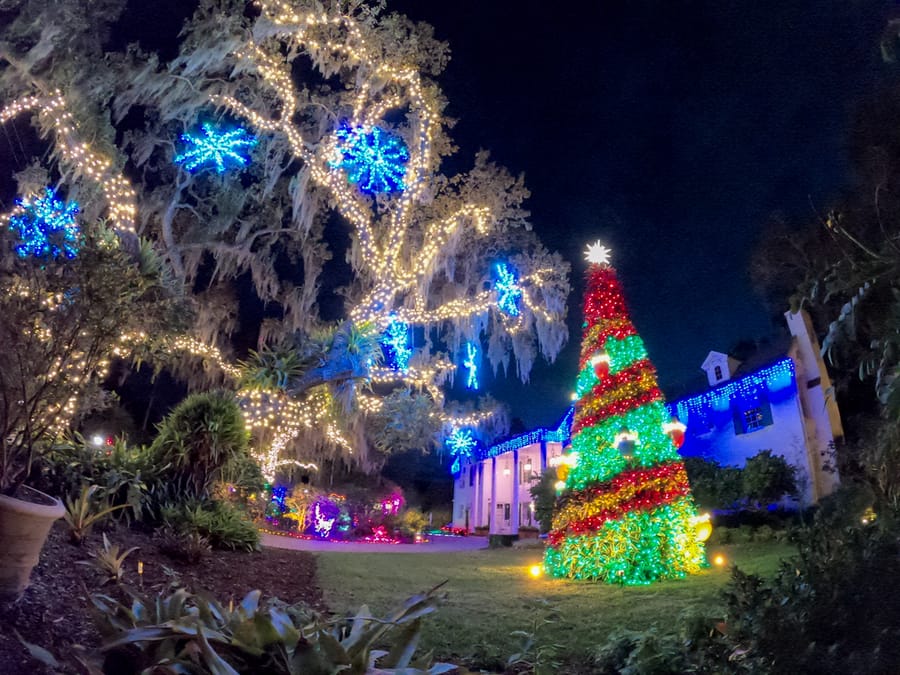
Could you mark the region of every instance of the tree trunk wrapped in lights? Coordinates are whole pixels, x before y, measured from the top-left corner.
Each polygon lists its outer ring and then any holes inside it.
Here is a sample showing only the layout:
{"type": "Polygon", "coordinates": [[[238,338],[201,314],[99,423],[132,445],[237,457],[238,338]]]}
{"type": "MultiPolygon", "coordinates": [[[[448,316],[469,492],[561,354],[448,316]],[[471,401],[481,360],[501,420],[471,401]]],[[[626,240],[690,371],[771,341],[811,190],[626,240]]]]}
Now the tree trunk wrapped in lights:
{"type": "Polygon", "coordinates": [[[544,565],[553,576],[592,579],[632,585],[685,576],[698,571],[705,563],[704,549],[695,532],[698,520],[684,465],[664,425],[670,422],[654,368],[629,317],[616,272],[608,263],[608,250],[598,244],[588,248],[589,267],[584,307],[584,331],[576,391],[577,399],[572,429],[572,450],[577,459],[563,478],[565,484],[553,522],[544,565]],[[606,366],[598,368],[598,354],[606,366]]]}

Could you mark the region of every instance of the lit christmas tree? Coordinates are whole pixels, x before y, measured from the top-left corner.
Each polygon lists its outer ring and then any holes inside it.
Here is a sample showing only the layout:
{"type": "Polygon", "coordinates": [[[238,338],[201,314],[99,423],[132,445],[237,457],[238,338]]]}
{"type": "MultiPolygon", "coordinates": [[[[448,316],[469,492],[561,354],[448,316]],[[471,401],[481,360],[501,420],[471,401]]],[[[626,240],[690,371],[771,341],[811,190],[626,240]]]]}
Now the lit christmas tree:
{"type": "Polygon", "coordinates": [[[654,368],[631,321],[614,269],[609,264],[609,251],[598,243],[589,247],[586,255],[590,263],[584,306],[584,329],[572,432],[572,467],[561,466],[565,486],[553,523],[545,556],[545,567],[553,576],[600,580],[631,585],[681,577],[698,571],[705,563],[704,547],[697,534],[699,523],[684,465],[675,446],[682,438],[666,411],[654,368]]]}

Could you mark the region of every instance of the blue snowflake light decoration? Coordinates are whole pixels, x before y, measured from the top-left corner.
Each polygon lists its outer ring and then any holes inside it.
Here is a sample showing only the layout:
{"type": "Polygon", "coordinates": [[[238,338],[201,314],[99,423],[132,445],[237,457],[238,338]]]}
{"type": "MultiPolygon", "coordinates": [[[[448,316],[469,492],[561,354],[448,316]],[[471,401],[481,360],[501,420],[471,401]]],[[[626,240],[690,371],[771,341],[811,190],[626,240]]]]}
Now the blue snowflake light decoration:
{"type": "Polygon", "coordinates": [[[515,317],[519,315],[519,301],[522,296],[522,291],[518,284],[518,280],[516,272],[505,263],[499,263],[496,265],[497,277],[495,287],[497,294],[497,303],[500,310],[509,315],[515,317]]]}
{"type": "Polygon", "coordinates": [[[406,188],[404,180],[409,154],[407,147],[402,138],[378,127],[351,127],[345,126],[336,131],[337,143],[340,159],[331,163],[332,167],[343,169],[346,173],[349,181],[357,185],[362,192],[370,194],[386,194],[402,191],[406,188]]]}
{"type": "Polygon", "coordinates": [[[42,259],[64,257],[71,260],[77,256],[80,242],[80,231],[75,219],[80,209],[76,202],[64,202],[56,198],[55,191],[49,187],[44,190],[44,197],[17,199],[15,212],[9,219],[9,227],[18,237],[20,241],[14,248],[17,255],[22,258],[32,257],[42,259]]]}
{"type": "Polygon", "coordinates": [[[479,385],[477,377],[477,359],[478,349],[474,342],[468,342],[466,345],[466,357],[463,361],[463,365],[467,370],[467,377],[466,386],[470,389],[478,389],[479,385]]]}
{"type": "Polygon", "coordinates": [[[248,133],[245,129],[238,127],[229,131],[220,131],[208,123],[203,123],[200,134],[183,134],[180,139],[188,145],[184,151],[174,158],[175,164],[183,164],[186,170],[193,172],[207,165],[214,165],[217,173],[222,174],[229,164],[245,167],[250,159],[240,152],[248,150],[257,144],[257,139],[248,133]]]}
{"type": "Polygon", "coordinates": [[[409,324],[392,317],[380,340],[385,359],[389,367],[402,372],[406,372],[412,351],[409,345],[409,324]]]}
{"type": "Polygon", "coordinates": [[[454,461],[450,471],[455,475],[459,473],[461,469],[461,463],[463,459],[470,459],[474,456],[473,452],[477,445],[477,441],[474,437],[472,430],[468,429],[455,429],[446,440],[445,444],[454,459],[454,461]]]}

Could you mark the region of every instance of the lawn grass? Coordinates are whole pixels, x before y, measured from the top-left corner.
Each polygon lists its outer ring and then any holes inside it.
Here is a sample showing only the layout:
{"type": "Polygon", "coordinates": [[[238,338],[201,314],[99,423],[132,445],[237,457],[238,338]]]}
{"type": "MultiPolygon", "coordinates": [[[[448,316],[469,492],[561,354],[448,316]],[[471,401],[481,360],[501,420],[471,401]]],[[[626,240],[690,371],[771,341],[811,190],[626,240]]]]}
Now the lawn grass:
{"type": "MultiPolygon", "coordinates": [[[[517,630],[531,631],[542,618],[553,618],[552,623],[541,624],[537,634],[540,643],[561,645],[558,651],[565,660],[582,661],[589,650],[603,643],[614,628],[644,629],[655,623],[663,630],[673,627],[680,612],[693,609],[715,616],[719,591],[729,578],[729,569],[713,567],[687,579],[660,583],[644,587],[617,587],[604,584],[529,577],[527,567],[541,561],[540,549],[487,549],[478,551],[446,554],[386,553],[319,553],[317,574],[327,606],[339,614],[366,604],[376,615],[385,612],[410,595],[424,591],[446,580],[447,600],[437,612],[426,619],[420,648],[434,651],[435,658],[498,671],[519,645],[510,633],[517,630]]],[[[791,546],[777,543],[747,543],[717,547],[710,555],[720,552],[746,571],[766,575],[773,573],[781,559],[793,553],[791,546]]]]}

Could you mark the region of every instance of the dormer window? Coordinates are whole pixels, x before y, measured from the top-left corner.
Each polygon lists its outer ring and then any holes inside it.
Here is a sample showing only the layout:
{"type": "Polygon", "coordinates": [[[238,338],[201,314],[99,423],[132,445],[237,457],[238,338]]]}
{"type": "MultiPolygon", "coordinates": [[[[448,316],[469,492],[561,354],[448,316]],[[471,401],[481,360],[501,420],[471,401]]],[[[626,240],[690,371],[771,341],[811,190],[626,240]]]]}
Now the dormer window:
{"type": "Polygon", "coordinates": [[[722,370],[721,366],[717,365],[716,365],[714,370],[716,381],[720,381],[722,378],[722,370]]]}

